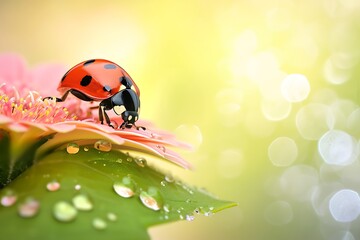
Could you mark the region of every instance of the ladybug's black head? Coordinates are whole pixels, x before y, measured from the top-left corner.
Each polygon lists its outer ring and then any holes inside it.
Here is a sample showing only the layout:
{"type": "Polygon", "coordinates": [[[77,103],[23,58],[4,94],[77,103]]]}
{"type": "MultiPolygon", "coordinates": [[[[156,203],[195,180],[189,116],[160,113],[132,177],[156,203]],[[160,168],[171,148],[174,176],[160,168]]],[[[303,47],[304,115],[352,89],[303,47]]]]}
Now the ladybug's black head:
{"type": "Polygon", "coordinates": [[[132,124],[134,124],[138,119],[138,113],[134,111],[124,111],[121,115],[122,118],[124,122],[126,122],[131,125],[132,124]]]}
{"type": "Polygon", "coordinates": [[[121,115],[122,118],[126,127],[130,127],[138,120],[139,116],[140,101],[138,96],[137,95],[133,90],[129,89],[124,89],[122,90],[111,97],[112,105],[112,107],[114,111],[117,115],[121,115]]]}

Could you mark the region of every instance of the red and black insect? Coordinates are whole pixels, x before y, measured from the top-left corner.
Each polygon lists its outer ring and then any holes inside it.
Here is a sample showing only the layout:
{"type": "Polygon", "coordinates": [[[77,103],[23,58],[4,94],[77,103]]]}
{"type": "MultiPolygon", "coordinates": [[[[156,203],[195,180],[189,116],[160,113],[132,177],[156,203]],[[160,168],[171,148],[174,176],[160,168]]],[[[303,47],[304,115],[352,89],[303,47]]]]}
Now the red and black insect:
{"type": "Polygon", "coordinates": [[[64,102],[69,93],[84,101],[100,101],[99,108],[99,119],[102,125],[105,118],[107,124],[112,127],[110,119],[106,112],[107,111],[112,109],[117,115],[121,115],[123,122],[120,127],[122,129],[134,126],[138,129],[143,128],[145,131],[145,128],[136,126],[135,123],[139,118],[140,104],[140,93],[139,89],[128,73],[121,67],[115,63],[104,59],[93,59],[79,63],[66,72],[58,86],[58,91],[63,94],[61,98],[56,98],[56,102],[64,102]]]}

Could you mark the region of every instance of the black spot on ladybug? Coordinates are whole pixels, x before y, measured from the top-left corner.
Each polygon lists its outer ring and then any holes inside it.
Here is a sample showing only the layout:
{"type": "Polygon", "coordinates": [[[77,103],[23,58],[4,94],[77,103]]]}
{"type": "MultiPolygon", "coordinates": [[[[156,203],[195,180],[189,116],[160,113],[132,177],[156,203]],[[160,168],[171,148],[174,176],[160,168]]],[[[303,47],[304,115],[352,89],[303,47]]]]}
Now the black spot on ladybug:
{"type": "Polygon", "coordinates": [[[104,91],[111,92],[111,87],[109,85],[105,85],[103,88],[104,91]]]}
{"type": "Polygon", "coordinates": [[[121,84],[125,86],[127,88],[131,88],[132,84],[131,80],[127,77],[126,76],[122,76],[121,78],[120,76],[120,80],[119,78],[121,84]]]}
{"type": "Polygon", "coordinates": [[[83,63],[85,64],[83,64],[84,66],[92,63],[95,62],[95,59],[90,59],[92,60],[89,60],[83,63]]]}
{"type": "Polygon", "coordinates": [[[83,77],[80,83],[80,85],[85,87],[89,85],[91,83],[92,77],[89,75],[87,75],[83,77]]]}
{"type": "Polygon", "coordinates": [[[116,69],[116,65],[112,64],[105,64],[104,67],[106,69],[116,69]]]}

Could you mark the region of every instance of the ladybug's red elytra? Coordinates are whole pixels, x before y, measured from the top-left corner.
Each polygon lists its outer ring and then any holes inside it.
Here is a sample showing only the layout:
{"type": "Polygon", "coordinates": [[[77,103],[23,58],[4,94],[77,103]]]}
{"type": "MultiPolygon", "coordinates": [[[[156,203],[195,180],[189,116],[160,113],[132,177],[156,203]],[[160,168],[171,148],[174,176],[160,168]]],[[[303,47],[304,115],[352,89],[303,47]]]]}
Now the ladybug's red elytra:
{"type": "Polygon", "coordinates": [[[140,93],[139,89],[128,73],[121,67],[115,63],[104,59],[92,59],[79,63],[66,72],[58,86],[58,91],[63,94],[61,98],[56,98],[56,102],[64,102],[69,93],[84,101],[100,101],[99,108],[99,119],[102,125],[105,117],[106,124],[112,127],[110,119],[106,112],[107,111],[112,109],[117,115],[121,115],[123,122],[120,127],[121,129],[134,127],[145,130],[145,128],[136,126],[135,123],[139,118],[140,102],[140,93]]]}

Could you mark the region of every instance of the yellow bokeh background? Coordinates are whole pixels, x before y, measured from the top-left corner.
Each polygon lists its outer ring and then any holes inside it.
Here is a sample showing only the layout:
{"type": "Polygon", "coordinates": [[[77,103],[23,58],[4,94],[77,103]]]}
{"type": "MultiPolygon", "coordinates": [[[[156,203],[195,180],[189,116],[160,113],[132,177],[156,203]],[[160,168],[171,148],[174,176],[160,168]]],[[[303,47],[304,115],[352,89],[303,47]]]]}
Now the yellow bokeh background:
{"type": "MultiPolygon", "coordinates": [[[[350,224],[335,220],[328,206],[328,200],[338,189],[349,188],[360,192],[359,178],[344,179],[349,168],[358,167],[358,159],[347,167],[334,169],[324,164],[317,150],[318,137],[312,138],[307,136],[318,129],[310,123],[304,131],[299,130],[299,111],[309,104],[316,103],[328,107],[334,112],[335,123],[329,129],[345,130],[358,141],[360,131],[356,133],[345,123],[351,113],[357,109],[360,99],[359,89],[360,25],[360,3],[356,0],[321,0],[317,1],[271,0],[162,1],[158,0],[110,1],[41,1],[1,0],[0,5],[0,52],[17,52],[28,60],[30,67],[44,62],[61,63],[70,67],[86,59],[104,58],[118,63],[132,76],[141,90],[142,118],[153,122],[160,128],[174,132],[182,139],[194,144],[196,150],[182,153],[194,166],[194,171],[187,171],[177,168],[171,169],[172,173],[188,182],[207,189],[221,198],[238,202],[239,206],[208,217],[197,216],[193,222],[178,222],[152,228],[149,234],[155,239],[343,239],[355,239],[360,237],[360,232],[350,224]],[[283,98],[282,81],[290,74],[301,74],[309,84],[310,92],[300,101],[290,102],[283,98]],[[278,137],[286,137],[284,149],[270,147],[278,137]],[[341,187],[331,187],[327,194],[316,190],[323,186],[337,182],[341,187]],[[275,158],[284,153],[286,163],[273,161],[271,151],[275,152],[275,158]],[[295,150],[287,149],[289,143],[295,143],[295,150]],[[321,209],[313,206],[320,202],[325,201],[321,209]],[[301,198],[305,194],[310,194],[308,198],[301,198]]],[[[299,85],[292,90],[301,95],[304,85],[299,85]]],[[[352,224],[359,225],[359,220],[355,219],[352,224]]],[[[326,125],[326,121],[318,125],[326,125]]]]}

